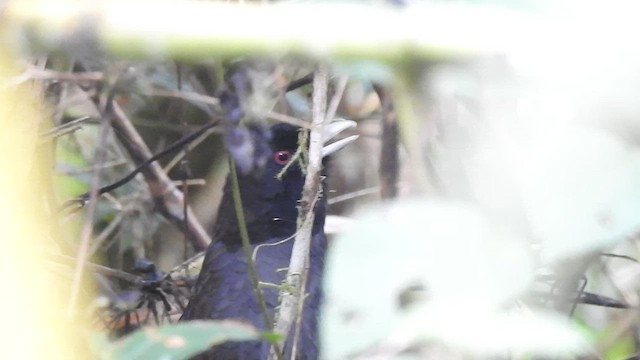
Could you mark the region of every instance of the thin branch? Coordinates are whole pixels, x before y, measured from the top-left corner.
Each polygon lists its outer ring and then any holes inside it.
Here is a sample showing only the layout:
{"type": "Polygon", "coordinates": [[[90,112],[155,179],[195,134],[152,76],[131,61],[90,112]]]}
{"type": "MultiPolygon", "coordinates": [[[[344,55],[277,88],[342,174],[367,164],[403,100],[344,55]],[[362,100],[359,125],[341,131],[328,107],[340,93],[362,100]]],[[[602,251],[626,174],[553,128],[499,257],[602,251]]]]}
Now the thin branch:
{"type": "MultiPolygon", "coordinates": [[[[104,275],[111,277],[117,278],[134,284],[139,282],[143,279],[139,276],[132,274],[126,272],[90,262],[86,262],[85,265],[88,270],[104,275]]],[[[61,254],[56,254],[47,252],[45,256],[49,258],[50,261],[60,264],[62,263],[71,265],[77,263],[77,259],[72,257],[61,254]]]]}
{"type": "Polygon", "coordinates": [[[59,126],[55,127],[40,134],[40,137],[52,138],[56,138],[69,133],[77,130],[81,128],[80,124],[90,119],[90,116],[83,116],[79,118],[66,123],[59,126]]]}
{"type": "Polygon", "coordinates": [[[16,86],[27,81],[34,80],[45,80],[68,81],[74,82],[87,81],[104,81],[104,74],[100,72],[61,72],[44,69],[34,66],[32,66],[19,75],[4,82],[0,87],[7,86],[16,86]]]}
{"type": "MultiPolygon", "coordinates": [[[[190,145],[188,145],[180,152],[185,156],[178,156],[181,160],[180,162],[181,166],[180,173],[183,178],[183,183],[181,188],[184,200],[189,198],[189,186],[187,186],[187,181],[191,176],[191,170],[187,159],[190,152],[190,145]]],[[[177,89],[178,93],[183,91],[182,84],[182,67],[180,63],[176,62],[177,89]]],[[[183,207],[182,211],[183,221],[183,226],[187,229],[189,220],[189,209],[187,201],[183,201],[183,207]]],[[[186,117],[184,115],[184,107],[182,102],[178,103],[179,109],[179,115],[183,126],[187,125],[186,117]]],[[[188,236],[186,232],[184,232],[183,253],[183,258],[187,259],[188,249],[187,245],[188,243],[188,236]]],[[[205,136],[201,136],[200,141],[204,140],[205,136]]]]}
{"type": "MultiPolygon", "coordinates": [[[[137,174],[145,171],[153,163],[157,160],[183,147],[190,142],[200,142],[213,131],[212,127],[216,126],[218,122],[214,121],[201,127],[194,132],[180,139],[158,153],[144,160],[131,172],[115,182],[103,187],[98,190],[98,195],[106,194],[124,185],[133,179],[137,174]]],[[[88,199],[90,193],[85,193],[74,199],[68,200],[61,206],[61,210],[71,209],[70,212],[74,212],[83,207],[88,199]]],[[[112,162],[109,167],[121,164],[121,162],[112,162]]],[[[145,154],[149,152],[147,147],[147,151],[145,154]]],[[[104,163],[101,167],[105,167],[104,163]]]]}
{"type": "MultiPolygon", "coordinates": [[[[315,74],[313,85],[313,115],[310,136],[308,167],[299,208],[298,221],[299,227],[293,246],[291,258],[286,278],[277,322],[274,330],[284,336],[278,344],[284,345],[292,325],[300,314],[300,304],[304,296],[304,286],[309,264],[309,253],[311,244],[313,224],[315,217],[313,205],[321,189],[322,149],[323,145],[323,129],[326,119],[326,100],[328,77],[327,67],[321,64],[315,74]]],[[[280,354],[273,347],[270,355],[272,359],[280,354]]],[[[297,348],[294,343],[293,352],[297,348]]],[[[296,354],[292,353],[292,359],[296,354]]]]}
{"type": "MultiPolygon", "coordinates": [[[[266,329],[271,332],[273,331],[273,322],[269,314],[262,290],[260,286],[260,280],[252,255],[252,249],[246,223],[239,186],[236,168],[234,161],[230,157],[229,161],[231,181],[232,181],[232,191],[235,210],[241,238],[243,250],[247,260],[247,266],[252,284],[253,289],[255,293],[257,302],[264,320],[266,329]]],[[[276,349],[277,354],[281,354],[279,348],[276,349]]],[[[279,355],[277,358],[280,359],[279,355]]]]}
{"type": "Polygon", "coordinates": [[[192,136],[195,134],[186,135],[184,138],[188,137],[191,139],[175,157],[171,159],[168,163],[163,169],[167,174],[187,155],[189,150],[193,149],[196,147],[206,139],[214,132],[214,128],[211,127],[202,132],[198,131],[199,135],[196,137],[192,136]]]}
{"type": "MultiPolygon", "coordinates": [[[[171,280],[176,286],[189,288],[193,285],[192,281],[196,279],[201,269],[205,254],[205,252],[199,252],[173,268],[166,273],[165,278],[171,280]]],[[[182,303],[179,306],[181,312],[185,308],[182,303]]]]}
{"type": "Polygon", "coordinates": [[[326,114],[327,121],[330,121],[334,119],[338,109],[338,107],[343,97],[344,92],[348,81],[348,76],[342,75],[338,80],[336,90],[328,107],[326,114]]]}
{"type": "Polygon", "coordinates": [[[209,96],[201,94],[195,92],[183,91],[185,90],[176,91],[156,89],[152,89],[152,90],[141,93],[142,95],[156,97],[164,97],[182,99],[188,101],[194,102],[198,102],[210,105],[219,105],[219,99],[209,96]]]}
{"type": "Polygon", "coordinates": [[[300,127],[300,128],[309,129],[309,123],[303,120],[287,115],[271,111],[266,114],[267,118],[281,122],[300,127]]]}
{"type": "Polygon", "coordinates": [[[188,207],[187,225],[184,224],[183,209],[185,200],[183,195],[157,162],[151,161],[152,155],[149,149],[122,109],[114,102],[112,124],[123,145],[137,164],[149,164],[140,170],[156,203],[159,207],[162,214],[189,235],[189,239],[196,250],[203,251],[211,241],[210,237],[188,207]]]}
{"type": "MultiPolygon", "coordinates": [[[[282,240],[278,241],[274,243],[263,243],[258,245],[254,247],[252,255],[252,259],[254,262],[256,261],[258,252],[261,248],[266,247],[278,246],[289,241],[293,240],[298,235],[299,231],[299,228],[295,233],[288,237],[282,240]]],[[[317,202],[318,198],[316,197],[312,206],[314,209],[317,202]]]]}
{"type": "Polygon", "coordinates": [[[307,265],[303,274],[302,281],[300,286],[301,290],[297,305],[293,341],[292,339],[291,359],[297,359],[298,345],[302,324],[304,308],[304,304],[306,296],[304,289],[306,289],[308,277],[308,258],[307,260],[307,265]]]}
{"type": "Polygon", "coordinates": [[[206,185],[206,180],[201,178],[197,178],[199,179],[189,179],[184,181],[182,180],[174,180],[173,183],[177,186],[184,186],[182,185],[191,186],[202,186],[206,185]]]}
{"type": "Polygon", "coordinates": [[[600,255],[604,257],[607,257],[621,259],[627,260],[635,263],[638,264],[640,263],[638,260],[630,256],[618,254],[608,253],[601,253],[600,255]]]}
{"type": "Polygon", "coordinates": [[[104,229],[93,241],[92,245],[89,251],[89,257],[93,256],[100,248],[104,242],[114,231],[118,229],[119,226],[124,218],[124,212],[119,211],[116,216],[104,229]]]}
{"type": "Polygon", "coordinates": [[[86,209],[84,222],[80,235],[80,244],[77,252],[76,261],[67,312],[70,318],[74,317],[79,296],[85,266],[88,256],[91,236],[93,231],[93,222],[96,212],[98,191],[100,187],[100,166],[106,159],[106,150],[107,140],[110,128],[111,118],[108,114],[112,111],[111,100],[106,106],[104,119],[98,137],[98,143],[96,147],[91,178],[90,192],[88,198],[88,205],[86,209]]]}
{"type": "MultiPolygon", "coordinates": [[[[309,264],[309,249],[307,252],[307,261],[304,272],[302,277],[300,297],[298,301],[297,317],[295,323],[295,330],[292,344],[291,357],[292,359],[296,359],[296,357],[302,324],[304,309],[304,304],[306,296],[305,291],[307,285],[309,264]]],[[[324,116],[324,123],[330,123],[335,117],[339,105],[343,97],[348,80],[348,76],[344,75],[339,78],[335,93],[329,103],[328,108],[325,109],[324,114],[314,112],[314,116],[319,117],[324,116]]],[[[326,104],[326,89],[325,92],[325,99],[315,98],[314,96],[314,111],[316,108],[317,103],[319,108],[323,106],[320,104],[326,104]]],[[[314,202],[310,208],[315,210],[315,204],[319,196],[323,196],[318,190],[319,195],[313,198],[314,202]]],[[[319,155],[319,161],[322,162],[322,155],[319,155]]],[[[312,225],[313,227],[313,220],[309,219],[312,225]]],[[[316,88],[314,85],[314,94],[316,88]]],[[[322,142],[324,145],[324,138],[322,142]]]]}
{"type": "Polygon", "coordinates": [[[291,81],[285,88],[285,92],[289,92],[312,83],[314,74],[313,73],[309,73],[301,78],[291,81]]]}
{"type": "Polygon", "coordinates": [[[332,197],[327,200],[327,204],[330,205],[354,199],[360,197],[374,194],[379,193],[381,189],[378,185],[374,187],[371,187],[355,191],[340,195],[332,197]]]}
{"type": "Polygon", "coordinates": [[[380,194],[383,199],[392,199],[396,197],[398,193],[398,188],[397,186],[399,174],[399,142],[398,121],[392,98],[387,89],[379,84],[375,84],[374,88],[379,98],[382,109],[382,140],[379,170],[379,176],[381,188],[380,194]]]}
{"type": "Polygon", "coordinates": [[[287,172],[289,168],[295,164],[298,164],[303,171],[304,174],[305,170],[305,165],[304,156],[307,155],[306,146],[308,139],[308,132],[304,131],[299,133],[298,142],[299,145],[289,161],[280,171],[276,176],[277,179],[281,180],[283,175],[287,172]]]}
{"type": "MultiPolygon", "coordinates": [[[[126,175],[114,182],[98,189],[98,195],[106,194],[124,185],[135,178],[138,174],[142,172],[154,162],[159,159],[183,147],[191,142],[198,144],[212,132],[212,127],[217,126],[217,121],[204,125],[194,132],[183,137],[179,140],[170,145],[158,153],[148,158],[126,175]]],[[[84,193],[76,198],[65,201],[60,210],[66,210],[71,213],[76,212],[84,206],[89,198],[89,193],[84,193]]],[[[113,162],[101,164],[100,167],[103,168],[111,167],[123,164],[127,162],[117,161],[113,162]]],[[[67,174],[82,173],[86,171],[69,171],[63,173],[67,174]]],[[[176,156],[179,158],[180,154],[176,156]]],[[[169,170],[165,170],[167,173],[169,170]]]]}
{"type": "MultiPolygon", "coordinates": [[[[56,170],[61,174],[69,176],[79,176],[87,174],[90,174],[93,168],[92,165],[88,167],[78,168],[64,169],[64,168],[56,170]]],[[[105,161],[104,163],[99,165],[99,169],[109,169],[129,164],[128,160],[122,159],[115,159],[113,160],[105,161]]],[[[105,187],[101,187],[98,191],[98,195],[102,195],[108,193],[104,191],[105,187]]],[[[88,198],[88,192],[82,195],[83,196],[85,203],[88,198]]]]}
{"type": "Polygon", "coordinates": [[[416,88],[415,79],[411,77],[409,71],[404,71],[399,77],[392,87],[394,98],[394,110],[397,116],[398,134],[407,152],[407,162],[414,174],[414,180],[413,184],[416,188],[411,191],[430,194],[436,191],[438,183],[432,180],[434,178],[429,175],[427,168],[421,155],[424,144],[422,139],[417,136],[420,122],[426,119],[420,119],[416,112],[416,105],[424,96],[418,97],[411,94],[422,94],[424,93],[416,88]]]}

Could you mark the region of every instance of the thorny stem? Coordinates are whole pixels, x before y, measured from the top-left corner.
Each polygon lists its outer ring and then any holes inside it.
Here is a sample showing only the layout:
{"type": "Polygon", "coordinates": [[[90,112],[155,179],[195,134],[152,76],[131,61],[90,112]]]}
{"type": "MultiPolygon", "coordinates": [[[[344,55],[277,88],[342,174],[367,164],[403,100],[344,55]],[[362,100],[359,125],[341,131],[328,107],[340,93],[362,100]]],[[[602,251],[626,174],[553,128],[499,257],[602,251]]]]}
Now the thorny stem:
{"type": "MultiPolygon", "coordinates": [[[[241,196],[239,186],[237,172],[234,161],[230,158],[229,163],[231,175],[233,200],[236,214],[243,248],[247,261],[247,266],[254,291],[256,295],[256,299],[265,323],[266,328],[271,332],[273,331],[273,322],[267,309],[266,304],[260,285],[259,277],[252,256],[252,250],[243,209],[241,196]]],[[[276,359],[281,359],[280,350],[276,343],[274,346],[278,355],[276,359]]]]}

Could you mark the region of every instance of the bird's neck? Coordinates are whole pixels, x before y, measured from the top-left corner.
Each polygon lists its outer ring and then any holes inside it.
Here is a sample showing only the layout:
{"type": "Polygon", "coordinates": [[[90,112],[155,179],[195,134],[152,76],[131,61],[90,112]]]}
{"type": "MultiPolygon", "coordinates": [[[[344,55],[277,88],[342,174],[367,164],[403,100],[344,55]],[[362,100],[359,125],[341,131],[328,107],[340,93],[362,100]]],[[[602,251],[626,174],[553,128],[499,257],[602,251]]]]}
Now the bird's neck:
{"type": "MultiPolygon", "coordinates": [[[[239,183],[244,217],[251,243],[262,243],[268,241],[273,241],[274,238],[283,239],[294,236],[297,229],[299,200],[303,184],[283,184],[284,191],[271,191],[270,185],[250,178],[240,178],[239,183]]],[[[231,185],[229,180],[225,186],[224,195],[220,206],[218,220],[215,227],[216,238],[227,241],[227,247],[236,247],[242,244],[229,242],[241,238],[232,234],[239,234],[239,229],[231,185]]],[[[313,234],[317,234],[323,231],[326,212],[326,202],[325,191],[315,200],[313,234]]]]}

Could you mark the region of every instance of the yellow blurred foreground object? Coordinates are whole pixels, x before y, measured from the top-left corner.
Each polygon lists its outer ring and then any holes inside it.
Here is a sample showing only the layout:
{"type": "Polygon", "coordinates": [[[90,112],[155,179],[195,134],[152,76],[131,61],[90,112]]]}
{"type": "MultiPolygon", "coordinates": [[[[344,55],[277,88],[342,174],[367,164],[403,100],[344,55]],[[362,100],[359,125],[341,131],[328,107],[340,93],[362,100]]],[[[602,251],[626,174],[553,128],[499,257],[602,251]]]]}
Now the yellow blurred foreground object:
{"type": "Polygon", "coordinates": [[[39,129],[44,120],[40,112],[39,88],[30,82],[15,86],[9,80],[18,74],[7,49],[0,43],[0,153],[3,158],[0,169],[0,271],[3,286],[0,301],[3,317],[0,327],[0,359],[87,359],[86,353],[70,344],[79,340],[75,330],[79,324],[66,318],[65,304],[69,283],[51,272],[51,268],[45,265],[42,254],[44,249],[56,248],[51,230],[51,217],[48,212],[43,190],[46,180],[42,173],[42,164],[37,157],[39,129]]]}

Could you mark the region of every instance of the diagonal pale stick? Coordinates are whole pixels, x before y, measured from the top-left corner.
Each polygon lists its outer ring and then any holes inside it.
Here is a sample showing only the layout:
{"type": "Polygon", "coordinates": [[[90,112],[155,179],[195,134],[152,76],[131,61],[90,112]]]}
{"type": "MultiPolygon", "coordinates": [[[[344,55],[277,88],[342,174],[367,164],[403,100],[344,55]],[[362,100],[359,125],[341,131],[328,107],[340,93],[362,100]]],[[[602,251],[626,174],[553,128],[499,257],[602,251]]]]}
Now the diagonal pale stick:
{"type": "MultiPolygon", "coordinates": [[[[315,217],[313,210],[313,205],[321,189],[322,151],[324,141],[323,136],[323,129],[326,118],[326,101],[328,72],[326,66],[321,65],[315,73],[313,85],[313,116],[310,133],[309,156],[307,172],[300,202],[298,218],[299,229],[296,234],[284,287],[287,291],[283,291],[276,325],[274,329],[277,333],[284,335],[279,343],[282,349],[292,325],[300,314],[300,302],[304,294],[303,284],[305,283],[309,260],[309,252],[311,244],[312,230],[315,217]]],[[[273,347],[269,358],[274,359],[278,357],[273,347]]]]}
{"type": "MultiPolygon", "coordinates": [[[[201,251],[206,249],[211,240],[209,236],[193,214],[189,206],[187,206],[187,217],[185,222],[183,210],[185,200],[182,193],[168,176],[157,162],[153,162],[141,172],[155,201],[161,206],[160,210],[165,217],[185,232],[196,250],[201,251]]],[[[151,152],[120,106],[114,102],[111,121],[116,133],[132,158],[139,164],[152,157],[151,152]]]]}

